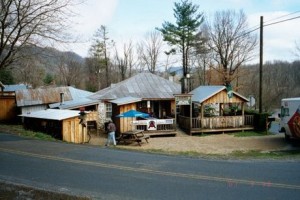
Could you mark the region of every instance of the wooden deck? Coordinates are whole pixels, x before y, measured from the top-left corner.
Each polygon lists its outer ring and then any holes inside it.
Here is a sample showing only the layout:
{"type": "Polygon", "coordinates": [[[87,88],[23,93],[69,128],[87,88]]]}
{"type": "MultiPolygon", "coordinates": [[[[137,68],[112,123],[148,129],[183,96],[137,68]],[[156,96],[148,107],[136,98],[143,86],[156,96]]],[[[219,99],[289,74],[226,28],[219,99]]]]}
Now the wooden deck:
{"type": "Polygon", "coordinates": [[[145,130],[144,135],[146,135],[150,137],[167,137],[176,136],[177,133],[176,130],[171,130],[173,131],[146,131],[145,130]]]}
{"type": "Polygon", "coordinates": [[[244,126],[246,127],[231,128],[227,128],[211,129],[193,129],[191,130],[191,134],[195,134],[200,133],[200,134],[205,133],[212,133],[223,132],[221,133],[227,132],[244,131],[248,130],[252,130],[255,128],[252,126],[244,126]]]}
{"type": "Polygon", "coordinates": [[[253,116],[251,115],[246,115],[244,116],[227,116],[209,117],[202,119],[202,120],[198,118],[192,118],[192,127],[190,127],[190,119],[189,117],[181,116],[179,117],[178,122],[181,129],[185,130],[186,133],[191,135],[194,134],[199,133],[228,132],[237,131],[252,130],[254,129],[253,122],[253,116]]]}

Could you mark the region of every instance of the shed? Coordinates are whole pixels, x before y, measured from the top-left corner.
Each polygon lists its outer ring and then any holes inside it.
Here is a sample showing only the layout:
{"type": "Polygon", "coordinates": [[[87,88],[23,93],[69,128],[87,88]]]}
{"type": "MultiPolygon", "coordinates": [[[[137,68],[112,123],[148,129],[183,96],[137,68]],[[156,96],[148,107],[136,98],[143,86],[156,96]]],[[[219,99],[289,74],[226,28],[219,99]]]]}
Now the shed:
{"type": "Polygon", "coordinates": [[[83,143],[88,142],[87,131],[86,127],[80,123],[80,115],[79,111],[71,110],[48,109],[46,110],[42,110],[29,113],[21,114],[23,115],[19,115],[24,118],[24,127],[31,130],[43,132],[51,135],[56,138],[67,142],[78,143],[83,143]]]}
{"type": "MultiPolygon", "coordinates": [[[[194,133],[213,132],[219,132],[241,130],[246,130],[253,129],[253,116],[245,115],[244,110],[245,105],[248,101],[248,99],[242,95],[238,93],[231,90],[227,90],[226,86],[199,86],[199,87],[191,91],[193,106],[193,115],[191,127],[190,134],[194,133]]],[[[180,126],[185,129],[190,129],[190,123],[189,117],[180,115],[179,120],[180,126]]]]}
{"type": "Polygon", "coordinates": [[[5,85],[0,82],[1,91],[0,92],[0,121],[15,121],[17,116],[18,112],[16,105],[16,96],[15,92],[19,90],[25,89],[28,87],[27,86],[23,84],[11,85],[5,85]]]}

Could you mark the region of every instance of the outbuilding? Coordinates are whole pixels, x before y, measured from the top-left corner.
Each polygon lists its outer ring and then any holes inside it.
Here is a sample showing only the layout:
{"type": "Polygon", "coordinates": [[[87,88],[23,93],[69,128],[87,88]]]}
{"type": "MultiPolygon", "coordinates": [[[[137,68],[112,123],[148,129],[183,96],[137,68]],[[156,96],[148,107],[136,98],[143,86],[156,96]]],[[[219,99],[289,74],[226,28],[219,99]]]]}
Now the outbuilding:
{"type": "MultiPolygon", "coordinates": [[[[81,112],[74,110],[72,110],[46,109],[48,110],[42,110],[34,112],[22,114],[23,115],[19,115],[24,118],[24,128],[28,129],[41,132],[46,133],[56,138],[67,142],[76,143],[83,143],[88,142],[89,139],[87,133],[87,129],[86,124],[82,123],[81,112]]],[[[89,113],[87,112],[84,117],[88,118],[89,113]]]]}

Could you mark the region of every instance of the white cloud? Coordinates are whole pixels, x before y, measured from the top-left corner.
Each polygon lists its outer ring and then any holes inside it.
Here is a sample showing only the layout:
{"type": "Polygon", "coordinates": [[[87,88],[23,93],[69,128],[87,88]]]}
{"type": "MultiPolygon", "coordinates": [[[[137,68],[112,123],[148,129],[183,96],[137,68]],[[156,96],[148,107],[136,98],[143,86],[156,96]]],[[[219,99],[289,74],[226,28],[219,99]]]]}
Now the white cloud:
{"type": "Polygon", "coordinates": [[[102,25],[107,25],[112,19],[115,13],[118,4],[118,0],[88,0],[83,3],[77,6],[74,12],[78,15],[73,19],[75,23],[72,31],[78,38],[78,42],[69,46],[69,50],[71,50],[77,53],[82,56],[87,56],[88,50],[90,46],[90,42],[96,30],[102,25]]]}

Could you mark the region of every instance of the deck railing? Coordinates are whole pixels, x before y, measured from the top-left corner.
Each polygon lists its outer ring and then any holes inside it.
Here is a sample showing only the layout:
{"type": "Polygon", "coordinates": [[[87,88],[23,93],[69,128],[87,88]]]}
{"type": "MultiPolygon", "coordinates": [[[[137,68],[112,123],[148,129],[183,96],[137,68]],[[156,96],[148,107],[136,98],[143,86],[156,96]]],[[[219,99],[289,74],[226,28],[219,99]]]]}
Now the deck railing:
{"type": "MultiPolygon", "coordinates": [[[[253,119],[254,119],[253,115],[245,115],[243,119],[243,116],[223,116],[211,117],[207,117],[201,120],[198,118],[192,118],[192,129],[202,128],[205,129],[210,129],[231,128],[237,128],[245,126],[253,126],[253,119]]],[[[183,129],[188,130],[190,129],[190,118],[185,116],[178,116],[178,121],[179,127],[183,129]]]]}

